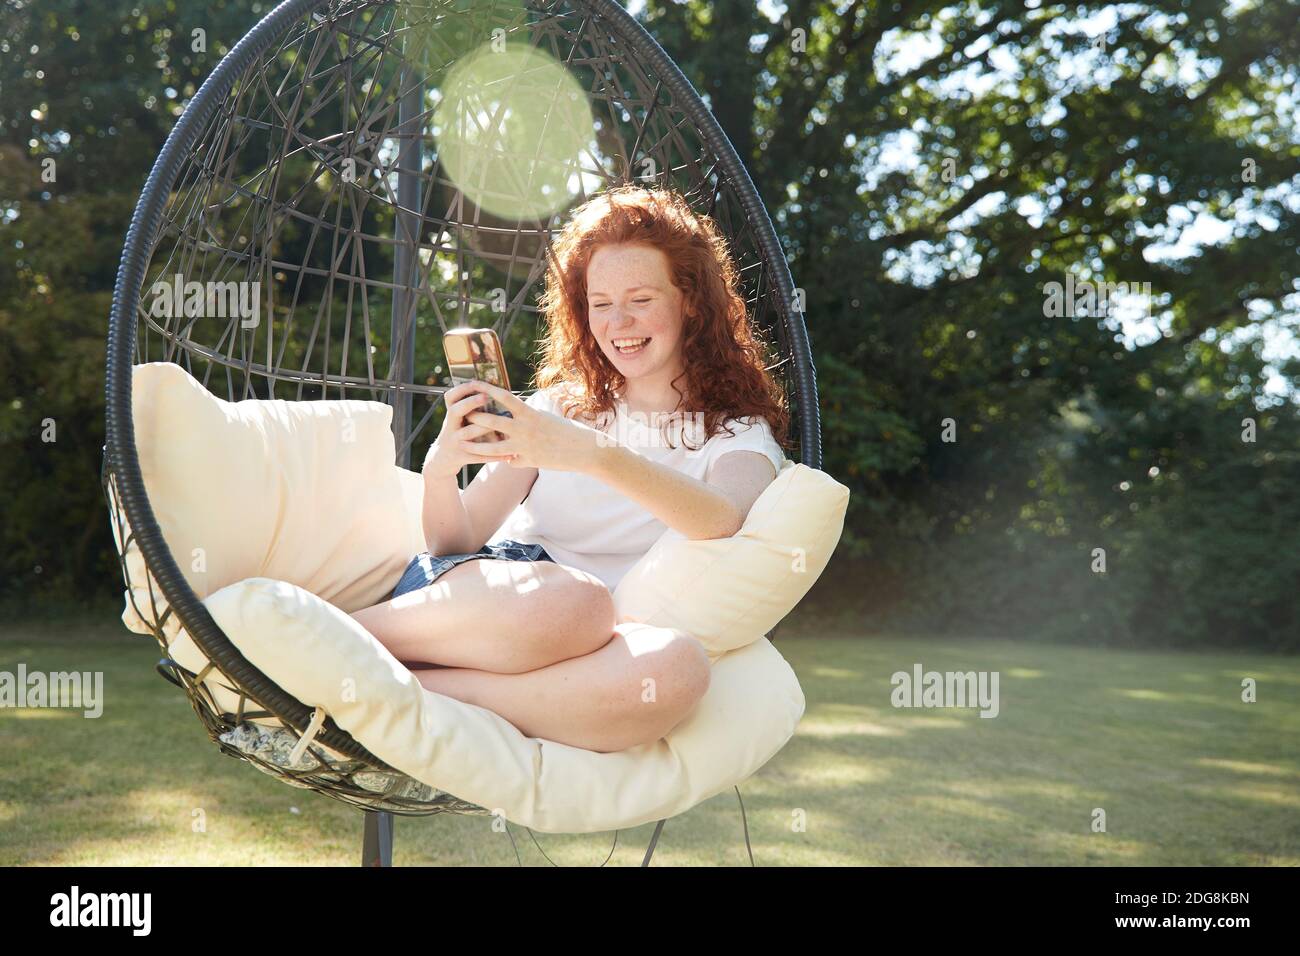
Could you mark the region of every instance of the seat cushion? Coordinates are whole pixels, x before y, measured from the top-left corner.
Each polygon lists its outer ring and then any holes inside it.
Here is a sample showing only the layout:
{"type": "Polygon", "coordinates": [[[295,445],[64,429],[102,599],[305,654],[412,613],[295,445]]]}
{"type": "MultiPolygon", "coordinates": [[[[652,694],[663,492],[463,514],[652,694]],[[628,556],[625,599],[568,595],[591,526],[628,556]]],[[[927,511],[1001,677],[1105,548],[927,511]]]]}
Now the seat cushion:
{"type": "Polygon", "coordinates": [[[842,533],[850,490],[823,472],[788,460],[778,475],[754,503],[739,532],[730,538],[691,540],[670,528],[622,579],[613,594],[618,619],[681,629],[698,638],[714,660],[727,651],[740,647],[766,634],[799,603],[826,567],[842,533]]]}
{"type": "MultiPolygon", "coordinates": [[[[709,688],[690,715],[661,740],[614,753],[598,753],[526,735],[489,710],[426,690],[410,671],[347,614],[298,585],[266,578],[253,578],[224,588],[204,601],[211,614],[242,654],[278,685],[305,705],[318,707],[380,759],[418,781],[543,832],[590,832],[635,826],[679,813],[751,776],[791,738],[804,710],[805,700],[793,671],[775,648],[762,637],[714,662],[709,688]]],[[[649,627],[636,622],[617,625],[622,634],[649,627]]]]}

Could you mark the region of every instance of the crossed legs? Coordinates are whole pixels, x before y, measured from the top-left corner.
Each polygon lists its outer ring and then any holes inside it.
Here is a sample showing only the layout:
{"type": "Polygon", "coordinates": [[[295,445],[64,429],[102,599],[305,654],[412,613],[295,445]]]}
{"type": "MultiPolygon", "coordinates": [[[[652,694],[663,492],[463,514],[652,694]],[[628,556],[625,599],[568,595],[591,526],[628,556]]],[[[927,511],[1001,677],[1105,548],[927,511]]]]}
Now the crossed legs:
{"type": "Polygon", "coordinates": [[[709,685],[709,661],[700,642],[682,631],[635,624],[615,625],[612,597],[601,581],[579,570],[549,562],[521,562],[486,559],[465,562],[445,573],[433,585],[351,614],[430,690],[492,711],[513,723],[522,733],[604,753],[659,739],[692,710],[709,685]]]}

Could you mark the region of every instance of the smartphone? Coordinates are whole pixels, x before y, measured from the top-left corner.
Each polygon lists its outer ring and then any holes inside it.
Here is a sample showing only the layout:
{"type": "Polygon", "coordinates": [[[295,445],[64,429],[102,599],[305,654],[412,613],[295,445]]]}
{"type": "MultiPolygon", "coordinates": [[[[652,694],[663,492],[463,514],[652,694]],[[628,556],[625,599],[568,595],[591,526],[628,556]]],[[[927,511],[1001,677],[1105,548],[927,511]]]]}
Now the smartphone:
{"type": "MultiPolygon", "coordinates": [[[[453,386],[475,379],[510,390],[503,352],[495,330],[463,328],[447,331],[443,336],[444,352],[453,386]]],[[[488,402],[477,410],[513,418],[511,413],[495,399],[489,398],[488,402]]],[[[500,431],[473,440],[481,442],[501,440],[505,437],[500,431]]]]}

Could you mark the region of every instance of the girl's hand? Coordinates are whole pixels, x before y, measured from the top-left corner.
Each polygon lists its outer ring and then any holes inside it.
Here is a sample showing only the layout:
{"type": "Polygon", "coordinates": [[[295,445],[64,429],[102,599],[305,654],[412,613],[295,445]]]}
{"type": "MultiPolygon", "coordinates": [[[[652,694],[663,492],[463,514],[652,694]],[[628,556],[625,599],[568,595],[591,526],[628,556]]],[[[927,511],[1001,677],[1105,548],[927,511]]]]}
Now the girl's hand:
{"type": "Polygon", "coordinates": [[[554,414],[531,407],[507,390],[483,381],[475,381],[468,384],[510,411],[513,419],[476,410],[466,415],[466,420],[482,427],[485,432],[502,432],[506,438],[501,441],[484,442],[482,447],[488,454],[509,456],[506,462],[514,467],[580,472],[589,470],[595,463],[603,434],[595,429],[554,414]]]}
{"type": "MultiPolygon", "coordinates": [[[[503,460],[504,456],[491,451],[491,442],[477,443],[471,440],[490,433],[495,429],[467,422],[467,414],[487,403],[487,396],[473,387],[484,383],[473,381],[455,386],[444,393],[447,410],[439,435],[426,454],[422,469],[425,476],[454,478],[465,465],[503,460]]],[[[496,420],[507,420],[496,416],[484,416],[496,420]]]]}

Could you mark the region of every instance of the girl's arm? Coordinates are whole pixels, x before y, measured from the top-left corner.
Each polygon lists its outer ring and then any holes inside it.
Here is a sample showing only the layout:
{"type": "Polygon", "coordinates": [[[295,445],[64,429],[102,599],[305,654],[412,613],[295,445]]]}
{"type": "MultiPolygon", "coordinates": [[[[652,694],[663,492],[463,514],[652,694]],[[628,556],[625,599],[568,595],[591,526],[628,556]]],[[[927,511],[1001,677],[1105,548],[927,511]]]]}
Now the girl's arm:
{"type": "MultiPolygon", "coordinates": [[[[528,493],[537,475],[536,468],[506,468],[503,461],[492,453],[490,442],[474,441],[482,438],[492,430],[466,421],[466,414],[487,402],[487,396],[471,382],[454,386],[443,394],[447,409],[438,437],[430,447],[421,469],[424,483],[422,526],[427,550],[435,556],[476,552],[528,493]],[[475,463],[484,465],[464,492],[460,491],[456,477],[464,466],[475,463]]],[[[511,394],[509,399],[521,407],[526,407],[511,394]]]]}
{"type": "Polygon", "coordinates": [[[530,491],[538,470],[508,468],[500,461],[483,465],[462,494],[455,477],[438,476],[431,470],[424,473],[424,494],[422,516],[426,547],[433,556],[476,552],[488,539],[530,491]]]}
{"type": "Polygon", "coordinates": [[[737,533],[754,502],[776,476],[772,462],[763,454],[751,451],[728,452],[716,460],[708,483],[692,478],[670,467],[650,460],[620,445],[601,443],[581,470],[611,486],[644,508],[665,524],[690,539],[725,538],[737,533]]]}
{"type": "Polygon", "coordinates": [[[535,472],[539,468],[585,473],[613,487],[685,537],[695,539],[729,537],[738,531],[754,501],[775,477],[773,463],[758,451],[740,450],[725,452],[713,463],[708,482],[694,479],[668,466],[654,462],[617,443],[598,430],[525,403],[505,389],[477,381],[471,386],[494,398],[511,412],[513,419],[476,411],[465,414],[468,422],[506,434],[505,440],[483,443],[476,450],[489,455],[514,456],[507,469],[535,472]]]}
{"type": "Polygon", "coordinates": [[[473,538],[468,514],[463,504],[458,483],[455,477],[438,476],[426,469],[423,476],[424,486],[422,520],[426,549],[434,556],[459,553],[468,553],[476,549],[466,547],[473,538]]]}

